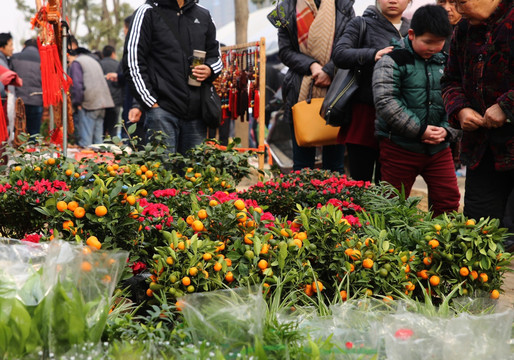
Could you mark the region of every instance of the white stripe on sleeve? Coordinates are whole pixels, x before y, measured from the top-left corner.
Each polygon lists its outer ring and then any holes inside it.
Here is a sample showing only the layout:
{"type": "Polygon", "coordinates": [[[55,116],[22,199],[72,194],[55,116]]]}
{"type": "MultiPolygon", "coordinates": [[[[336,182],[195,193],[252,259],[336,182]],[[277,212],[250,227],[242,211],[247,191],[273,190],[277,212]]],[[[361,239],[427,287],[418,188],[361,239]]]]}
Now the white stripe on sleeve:
{"type": "Polygon", "coordinates": [[[142,77],[138,62],[138,45],[140,37],[142,23],[144,18],[144,15],[147,10],[153,7],[149,5],[145,4],[138,8],[134,17],[133,24],[129,38],[128,45],[128,50],[127,54],[129,71],[137,92],[141,97],[145,104],[150,107],[157,101],[150,93],[142,77]]]}

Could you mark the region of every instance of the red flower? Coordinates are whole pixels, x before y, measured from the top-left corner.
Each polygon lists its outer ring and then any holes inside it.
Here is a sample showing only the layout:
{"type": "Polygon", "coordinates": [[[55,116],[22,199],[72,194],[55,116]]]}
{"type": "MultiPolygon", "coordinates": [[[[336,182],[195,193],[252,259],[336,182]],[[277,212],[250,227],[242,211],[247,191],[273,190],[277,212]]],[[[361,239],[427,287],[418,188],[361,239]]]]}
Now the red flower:
{"type": "Polygon", "coordinates": [[[37,234],[25,234],[25,237],[22,239],[20,240],[33,243],[39,243],[40,239],[41,239],[41,235],[37,234]]]}
{"type": "Polygon", "coordinates": [[[145,263],[141,262],[136,262],[131,265],[128,266],[132,269],[134,275],[138,274],[145,270],[146,270],[147,267],[145,263]]]}

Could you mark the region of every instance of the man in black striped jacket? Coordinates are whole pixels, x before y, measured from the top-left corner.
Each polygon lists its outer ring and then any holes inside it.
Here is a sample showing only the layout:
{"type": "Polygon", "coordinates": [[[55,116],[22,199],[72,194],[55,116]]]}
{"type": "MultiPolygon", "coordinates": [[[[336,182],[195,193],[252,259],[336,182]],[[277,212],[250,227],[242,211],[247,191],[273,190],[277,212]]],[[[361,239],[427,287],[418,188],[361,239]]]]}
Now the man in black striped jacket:
{"type": "Polygon", "coordinates": [[[188,77],[192,73],[198,81],[212,82],[220,73],[223,67],[220,57],[219,47],[214,23],[208,10],[197,4],[199,0],[149,0],[136,10],[126,39],[122,63],[125,77],[133,94],[139,105],[129,112],[129,121],[138,122],[142,110],[146,111],[145,124],[148,138],[153,132],[160,131],[167,135],[165,144],[168,152],[177,152],[182,153],[202,142],[206,138],[207,128],[201,117],[201,109],[200,88],[188,85],[188,77]],[[193,50],[201,50],[206,52],[205,63],[191,69],[193,50]]]}

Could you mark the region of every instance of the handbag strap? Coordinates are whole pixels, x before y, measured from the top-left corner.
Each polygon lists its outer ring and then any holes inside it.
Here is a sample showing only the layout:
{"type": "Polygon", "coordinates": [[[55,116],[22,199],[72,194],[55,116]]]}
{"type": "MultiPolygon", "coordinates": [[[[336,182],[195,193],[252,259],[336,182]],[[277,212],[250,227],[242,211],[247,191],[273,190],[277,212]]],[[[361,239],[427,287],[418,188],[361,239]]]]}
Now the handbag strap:
{"type": "Polygon", "coordinates": [[[361,20],[359,33],[358,44],[359,49],[362,45],[364,38],[365,32],[366,34],[366,29],[367,25],[365,19],[362,17],[360,17],[361,20]]]}
{"type": "Polygon", "coordinates": [[[315,80],[313,78],[309,86],[308,94],[306,100],[307,104],[310,104],[312,99],[313,89],[315,80]]]}

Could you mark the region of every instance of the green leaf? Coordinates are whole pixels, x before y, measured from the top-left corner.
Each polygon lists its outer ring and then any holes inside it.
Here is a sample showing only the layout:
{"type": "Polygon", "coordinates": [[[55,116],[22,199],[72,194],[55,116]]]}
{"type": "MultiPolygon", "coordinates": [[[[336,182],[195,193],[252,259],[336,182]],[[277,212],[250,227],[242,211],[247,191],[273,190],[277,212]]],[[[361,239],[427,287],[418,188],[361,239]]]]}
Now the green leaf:
{"type": "Polygon", "coordinates": [[[111,201],[118,196],[122,189],[123,185],[124,185],[122,181],[118,181],[116,184],[116,185],[112,191],[111,192],[109,196],[109,200],[111,201]]]}
{"type": "Polygon", "coordinates": [[[320,359],[320,352],[319,348],[316,343],[309,339],[309,346],[311,350],[310,358],[313,359],[320,359]]]}
{"type": "Polygon", "coordinates": [[[30,332],[30,328],[31,318],[24,305],[19,301],[15,300],[12,305],[8,326],[12,332],[12,337],[9,346],[15,349],[20,349],[17,351],[24,349],[30,332]]]}
{"type": "Polygon", "coordinates": [[[492,240],[489,240],[489,246],[490,250],[494,251],[492,252],[496,251],[497,247],[496,243],[492,240]]]}
{"type": "Polygon", "coordinates": [[[256,255],[260,254],[262,246],[261,244],[261,240],[260,240],[259,236],[255,235],[252,239],[253,240],[254,250],[254,251],[256,255]]]}
{"type": "Polygon", "coordinates": [[[281,269],[282,271],[285,265],[285,260],[287,256],[288,252],[287,248],[287,244],[285,242],[281,241],[279,244],[279,255],[278,259],[280,271],[281,269]]]}
{"type": "Polygon", "coordinates": [[[480,260],[480,265],[482,269],[486,270],[490,269],[491,265],[491,262],[489,258],[487,257],[482,257],[481,262],[480,260]]]}
{"type": "Polygon", "coordinates": [[[129,126],[127,130],[130,135],[134,134],[137,128],[137,123],[133,123],[133,124],[129,126]]]}
{"type": "Polygon", "coordinates": [[[472,259],[473,253],[472,249],[468,249],[466,252],[466,256],[465,254],[467,260],[470,261],[472,259]]]}
{"type": "Polygon", "coordinates": [[[382,247],[383,251],[387,252],[389,249],[390,245],[389,241],[385,240],[384,242],[383,240],[382,247]]]}

